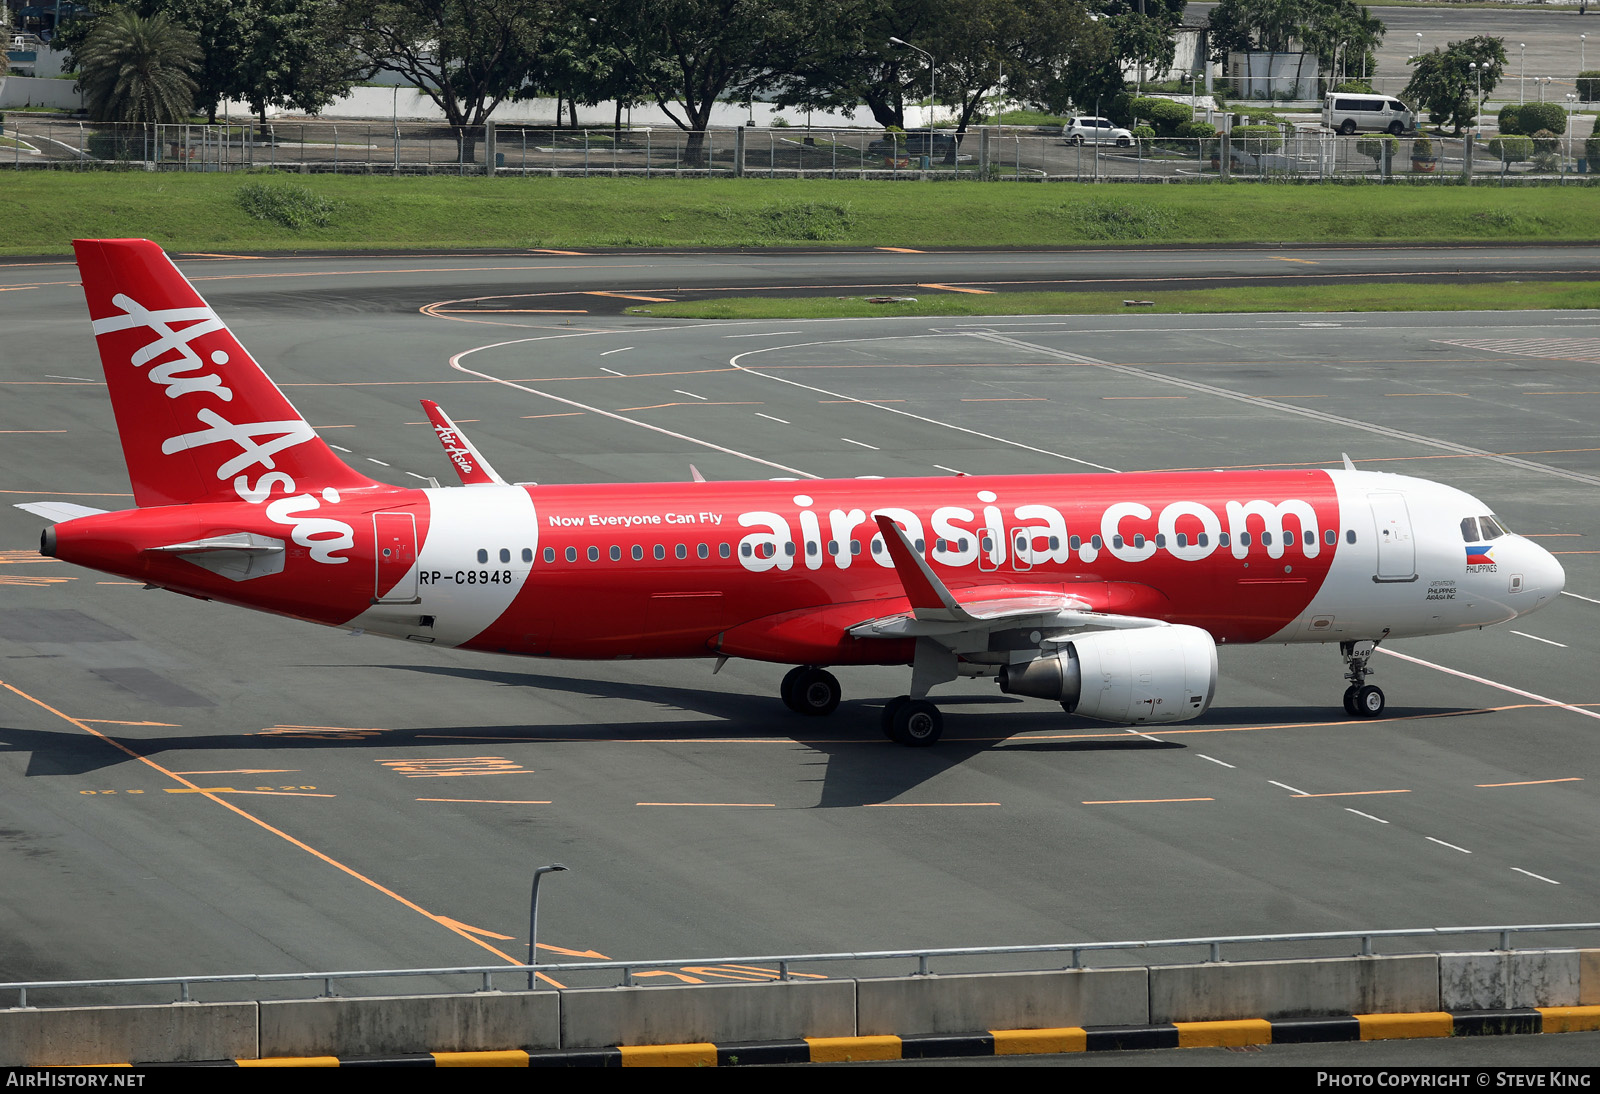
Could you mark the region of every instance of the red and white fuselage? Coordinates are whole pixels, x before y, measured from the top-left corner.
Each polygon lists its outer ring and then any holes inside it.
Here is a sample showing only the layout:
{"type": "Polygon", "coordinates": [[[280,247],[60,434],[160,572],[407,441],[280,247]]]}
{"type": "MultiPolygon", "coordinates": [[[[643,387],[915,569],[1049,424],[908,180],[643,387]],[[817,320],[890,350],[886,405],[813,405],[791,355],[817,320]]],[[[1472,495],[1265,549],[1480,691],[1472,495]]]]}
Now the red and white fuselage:
{"type": "MultiPolygon", "coordinates": [[[[43,549],[56,557],[181,593],[402,639],[493,652],[566,658],[743,657],[796,665],[913,664],[926,682],[1024,667],[1091,633],[1170,625],[1201,630],[1215,642],[1364,642],[1469,629],[1507,621],[1551,601],[1564,583],[1560,565],[1538,545],[1504,530],[1486,505],[1455,489],[1416,478],[1351,470],[1324,470],[579,485],[506,485],[436,406],[428,412],[467,485],[416,490],[377,483],[347,467],[316,435],[157,247],[143,241],[80,241],[79,261],[138,509],[78,516],[46,530],[43,549]]],[[[1142,656],[1136,641],[1127,670],[1136,688],[1142,656]]]]}

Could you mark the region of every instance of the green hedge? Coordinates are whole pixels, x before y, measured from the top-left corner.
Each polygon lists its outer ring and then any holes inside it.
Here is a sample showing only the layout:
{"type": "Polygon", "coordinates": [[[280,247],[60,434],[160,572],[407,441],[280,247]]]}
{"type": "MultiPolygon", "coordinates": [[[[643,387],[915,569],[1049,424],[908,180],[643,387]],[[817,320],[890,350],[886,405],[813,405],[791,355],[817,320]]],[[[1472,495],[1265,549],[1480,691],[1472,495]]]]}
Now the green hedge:
{"type": "Polygon", "coordinates": [[[1490,155],[1505,163],[1523,162],[1529,159],[1534,150],[1534,141],[1530,137],[1518,135],[1506,135],[1490,140],[1487,146],[1490,155]]]}
{"type": "Polygon", "coordinates": [[[1600,70],[1587,70],[1580,73],[1577,80],[1577,92],[1581,101],[1588,102],[1600,101],[1600,70]]]}
{"type": "Polygon", "coordinates": [[[1543,129],[1556,133],[1564,132],[1567,122],[1567,111],[1555,103],[1525,103],[1521,104],[1509,104],[1501,108],[1498,115],[1498,127],[1503,135],[1531,135],[1543,129]]]}

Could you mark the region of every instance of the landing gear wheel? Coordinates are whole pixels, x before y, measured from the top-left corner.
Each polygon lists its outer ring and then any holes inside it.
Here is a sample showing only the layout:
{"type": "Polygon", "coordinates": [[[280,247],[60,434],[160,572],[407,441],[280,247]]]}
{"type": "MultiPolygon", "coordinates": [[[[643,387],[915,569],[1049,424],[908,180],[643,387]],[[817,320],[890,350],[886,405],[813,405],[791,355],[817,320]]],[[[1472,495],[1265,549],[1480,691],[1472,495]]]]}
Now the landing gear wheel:
{"type": "Polygon", "coordinates": [[[807,670],[804,665],[790,670],[783,678],[780,687],[780,697],[785,706],[792,711],[799,712],[795,697],[795,686],[797,681],[807,670]]]}
{"type": "Polygon", "coordinates": [[[1346,714],[1352,717],[1359,717],[1359,712],[1356,706],[1356,700],[1360,688],[1356,686],[1352,685],[1345,690],[1343,697],[1343,704],[1346,714]]]}
{"type": "Polygon", "coordinates": [[[810,716],[822,716],[830,714],[838,707],[841,697],[841,688],[836,678],[826,670],[815,668],[801,668],[790,686],[790,708],[798,713],[810,716]]]}
{"type": "Polygon", "coordinates": [[[1358,689],[1354,702],[1357,716],[1364,718],[1377,718],[1383,714],[1385,707],[1385,697],[1383,691],[1375,685],[1365,685],[1358,689]]]}
{"type": "Polygon", "coordinates": [[[884,706],[881,717],[881,728],[884,736],[891,740],[896,740],[894,729],[895,719],[900,708],[910,701],[910,696],[899,696],[888,701],[884,706]]]}
{"type": "Polygon", "coordinates": [[[924,747],[934,744],[942,734],[942,716],[935,705],[925,700],[908,699],[896,708],[892,722],[891,737],[897,743],[912,747],[924,747]]]}

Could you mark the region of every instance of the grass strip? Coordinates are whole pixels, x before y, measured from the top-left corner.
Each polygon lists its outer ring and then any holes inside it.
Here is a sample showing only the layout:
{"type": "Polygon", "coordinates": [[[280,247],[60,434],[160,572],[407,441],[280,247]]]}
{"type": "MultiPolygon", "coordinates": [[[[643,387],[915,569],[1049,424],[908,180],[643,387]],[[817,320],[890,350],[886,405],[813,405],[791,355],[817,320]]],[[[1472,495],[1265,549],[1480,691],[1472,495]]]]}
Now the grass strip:
{"type": "Polygon", "coordinates": [[[330,175],[23,171],[3,173],[7,210],[0,254],[66,254],[72,238],[140,236],[174,251],[253,252],[341,249],[776,247],[780,246],[1037,248],[1111,243],[1247,243],[1581,241],[1600,239],[1600,187],[1552,187],[1203,184],[1162,186],[831,180],[391,177],[330,175]],[[274,218],[251,214],[273,203],[238,200],[245,187],[294,190],[297,205],[329,210],[326,218],[274,218]]]}
{"type": "Polygon", "coordinates": [[[914,299],[876,305],[861,297],[738,297],[629,308],[628,313],[659,318],[714,319],[806,319],[896,316],[1081,315],[1128,313],[1348,312],[1389,311],[1481,311],[1600,308],[1600,282],[1542,281],[1462,284],[1421,284],[1386,282],[1355,285],[1265,286],[1188,290],[1142,294],[1091,292],[960,294],[920,290],[914,299]],[[1127,299],[1151,300],[1151,306],[1129,307],[1127,299]]]}

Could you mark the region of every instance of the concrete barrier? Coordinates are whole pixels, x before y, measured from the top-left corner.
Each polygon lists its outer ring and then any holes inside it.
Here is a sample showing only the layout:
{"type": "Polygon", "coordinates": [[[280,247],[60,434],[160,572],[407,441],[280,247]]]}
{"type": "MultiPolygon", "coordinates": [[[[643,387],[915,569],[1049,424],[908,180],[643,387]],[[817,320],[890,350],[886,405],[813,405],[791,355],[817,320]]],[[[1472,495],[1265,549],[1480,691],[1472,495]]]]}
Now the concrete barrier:
{"type": "Polygon", "coordinates": [[[1192,964],[1150,968],[1150,1022],[1195,1022],[1247,1017],[1271,1019],[1333,1014],[1432,1011],[1439,1009],[1439,959],[1435,954],[1358,957],[1311,960],[1192,964]]]}
{"type": "Polygon", "coordinates": [[[862,1035],[913,1033],[925,1034],[953,1033],[997,1029],[1079,1027],[1087,1025],[1137,1025],[1149,1021],[1146,969],[1127,968],[862,979],[857,985],[858,1032],[862,1035]]]}
{"type": "Polygon", "coordinates": [[[170,1062],[219,1060],[258,1055],[256,1002],[232,1003],[182,1003],[158,1005],[69,1008],[13,1009],[0,1011],[0,1066],[120,1063],[144,1060],[170,1062]]]}
{"type": "Polygon", "coordinates": [[[560,999],[556,991],[506,993],[488,992],[456,995],[399,997],[352,997],[260,1002],[260,1055],[264,1057],[291,1056],[366,1056],[419,1051],[472,1052],[517,1048],[528,1050],[560,1048],[560,999]]]}
{"type": "Polygon", "coordinates": [[[811,1037],[847,1037],[856,1034],[856,982],[843,980],[578,989],[561,991],[561,1046],[567,1048],[707,1042],[748,1042],[811,1037]]]}
{"type": "Polygon", "coordinates": [[[1538,952],[1501,952],[1449,953],[1440,955],[1440,1008],[1446,1010],[1479,1010],[1545,1006],[1557,1007],[1576,1006],[1579,1001],[1580,959],[1577,950],[1553,950],[1538,952]]]}

